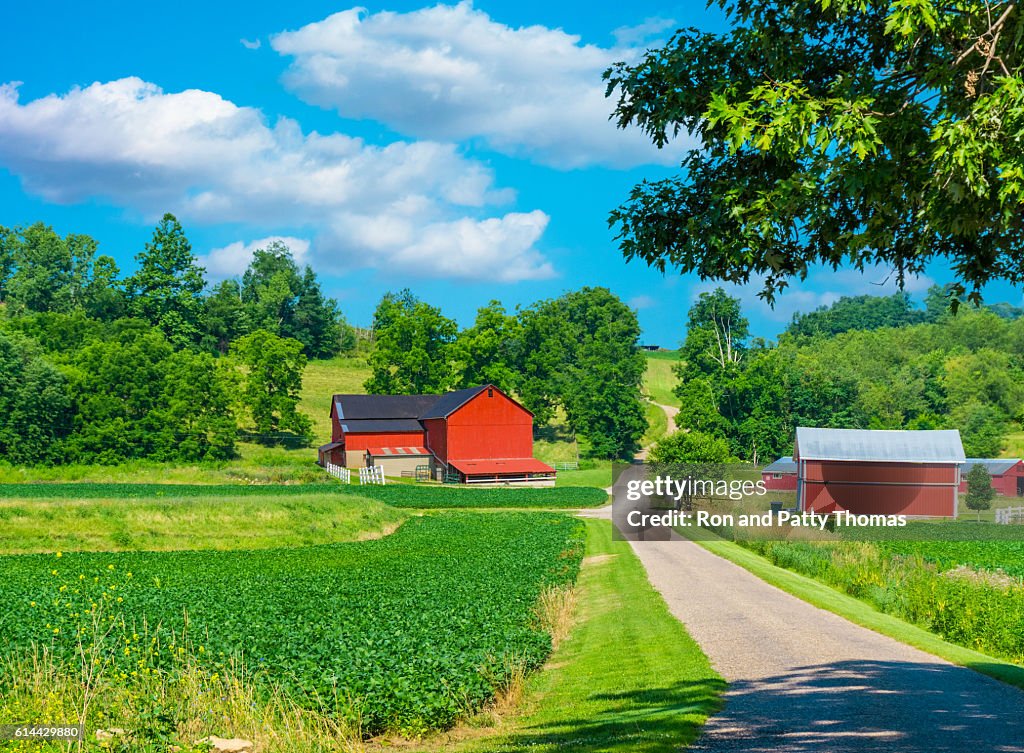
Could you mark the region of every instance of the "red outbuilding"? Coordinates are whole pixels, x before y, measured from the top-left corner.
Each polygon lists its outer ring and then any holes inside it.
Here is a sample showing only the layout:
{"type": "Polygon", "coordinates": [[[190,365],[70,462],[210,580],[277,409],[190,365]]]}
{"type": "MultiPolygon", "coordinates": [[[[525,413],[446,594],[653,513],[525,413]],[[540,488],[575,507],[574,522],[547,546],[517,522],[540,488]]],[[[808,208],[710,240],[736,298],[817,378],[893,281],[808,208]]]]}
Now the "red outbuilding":
{"type": "Polygon", "coordinates": [[[765,488],[770,491],[795,491],[797,487],[797,465],[792,457],[786,456],[779,459],[762,469],[761,473],[765,488]]]}
{"type": "Polygon", "coordinates": [[[382,465],[386,475],[411,475],[425,468],[432,477],[467,483],[524,483],[532,485],[552,485],[555,477],[554,469],[533,457],[533,414],[494,385],[484,385],[438,395],[391,396],[387,395],[333,395],[331,408],[332,441],[320,448],[320,462],[347,466],[382,465]]]}
{"type": "Polygon", "coordinates": [[[967,493],[967,474],[973,466],[978,465],[985,467],[991,478],[991,484],[998,495],[1010,497],[1024,496],[1024,462],[1016,458],[967,458],[961,469],[961,481],[959,489],[961,494],[967,493]]]}
{"type": "Polygon", "coordinates": [[[959,432],[955,430],[915,431],[824,429],[799,427],[797,431],[793,457],[798,469],[797,493],[799,510],[823,513],[845,510],[855,514],[904,515],[914,517],[956,517],[961,468],[965,459],[959,432]]]}

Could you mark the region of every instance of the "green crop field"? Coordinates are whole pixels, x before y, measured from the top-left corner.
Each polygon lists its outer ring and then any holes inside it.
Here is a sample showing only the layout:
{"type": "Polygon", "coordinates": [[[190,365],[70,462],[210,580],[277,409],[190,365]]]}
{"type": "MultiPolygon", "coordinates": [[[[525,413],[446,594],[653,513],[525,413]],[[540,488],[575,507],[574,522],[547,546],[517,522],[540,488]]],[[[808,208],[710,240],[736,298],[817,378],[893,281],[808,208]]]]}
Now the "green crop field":
{"type": "MultiPolygon", "coordinates": [[[[489,700],[514,672],[540,667],[551,649],[551,640],[539,624],[533,608],[543,590],[573,582],[582,556],[582,524],[565,515],[542,513],[452,514],[412,519],[391,536],[375,541],[247,552],[137,552],[7,556],[0,558],[0,603],[0,653],[6,659],[45,644],[60,663],[78,666],[82,632],[97,640],[92,621],[111,625],[113,650],[100,658],[125,680],[139,671],[161,672],[187,647],[210,673],[224,671],[232,659],[244,661],[250,672],[300,701],[323,705],[323,699],[338,699],[334,712],[368,736],[386,731],[415,733],[447,727],[489,700]]],[[[13,678],[0,674],[1,698],[13,678]]]]}
{"type": "MultiPolygon", "coordinates": [[[[478,488],[460,485],[438,485],[390,484],[386,486],[330,483],[261,485],[115,484],[93,483],[71,484],[0,484],[0,500],[39,499],[71,500],[86,499],[146,499],[169,500],[177,498],[261,497],[274,498],[346,495],[379,501],[393,507],[433,509],[448,508],[549,508],[570,509],[600,506],[607,500],[607,494],[601,489],[585,487],[518,488],[514,487],[478,488]]],[[[0,518],[4,514],[0,506],[0,518]]]]}
{"type": "Polygon", "coordinates": [[[853,540],[871,540],[885,552],[905,556],[918,556],[936,565],[943,571],[966,565],[973,568],[993,571],[1000,570],[1010,575],[1024,578],[1024,527],[967,521],[934,523],[911,522],[904,528],[851,528],[843,537],[853,540]]]}

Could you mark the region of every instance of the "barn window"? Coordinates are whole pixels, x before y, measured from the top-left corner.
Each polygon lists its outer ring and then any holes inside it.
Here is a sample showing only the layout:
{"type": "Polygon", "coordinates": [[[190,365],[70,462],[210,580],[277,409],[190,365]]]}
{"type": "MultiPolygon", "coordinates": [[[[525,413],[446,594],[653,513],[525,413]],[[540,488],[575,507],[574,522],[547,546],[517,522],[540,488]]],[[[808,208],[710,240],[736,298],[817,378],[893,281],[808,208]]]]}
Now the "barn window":
{"type": "Polygon", "coordinates": [[[493,396],[493,388],[491,388],[489,387],[487,391],[487,396],[490,398],[494,397],[493,396]]]}
{"type": "Polygon", "coordinates": [[[783,474],[781,473],[773,473],[772,476],[775,479],[779,479],[783,478],[783,474]]]}

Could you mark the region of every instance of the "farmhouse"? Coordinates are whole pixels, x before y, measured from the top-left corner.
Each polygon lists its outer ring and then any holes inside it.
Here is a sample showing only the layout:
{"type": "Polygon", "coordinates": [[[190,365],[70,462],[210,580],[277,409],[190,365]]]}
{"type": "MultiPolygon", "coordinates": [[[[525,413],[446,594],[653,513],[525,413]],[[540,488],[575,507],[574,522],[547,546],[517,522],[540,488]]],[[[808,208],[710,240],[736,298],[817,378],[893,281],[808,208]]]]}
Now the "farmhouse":
{"type": "Polygon", "coordinates": [[[554,485],[555,470],[533,457],[533,414],[494,385],[484,385],[438,395],[334,395],[331,403],[332,441],[319,448],[319,462],[353,467],[380,465],[389,476],[428,474],[434,478],[465,483],[518,483],[539,486],[554,485]]]}
{"type": "Polygon", "coordinates": [[[917,431],[826,429],[799,427],[797,431],[793,458],[797,466],[797,493],[799,510],[807,512],[828,513],[843,509],[855,514],[870,514],[955,517],[957,513],[957,494],[961,479],[961,468],[966,461],[959,433],[955,430],[917,431]]]}
{"type": "Polygon", "coordinates": [[[786,456],[779,459],[762,469],[762,480],[769,491],[795,491],[797,487],[797,465],[792,457],[786,456]]]}
{"type": "Polygon", "coordinates": [[[1024,496],[1024,462],[1016,458],[967,458],[961,469],[960,493],[966,493],[967,489],[966,475],[974,465],[981,465],[985,467],[991,478],[991,484],[998,495],[1013,497],[1024,496]]]}

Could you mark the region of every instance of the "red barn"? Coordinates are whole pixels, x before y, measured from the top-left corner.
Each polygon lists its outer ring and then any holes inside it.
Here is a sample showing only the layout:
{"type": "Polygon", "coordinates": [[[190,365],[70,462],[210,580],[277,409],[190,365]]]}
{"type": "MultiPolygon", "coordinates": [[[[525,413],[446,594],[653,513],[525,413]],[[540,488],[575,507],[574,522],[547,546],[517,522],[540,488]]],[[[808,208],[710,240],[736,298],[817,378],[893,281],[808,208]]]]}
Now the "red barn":
{"type": "Polygon", "coordinates": [[[761,473],[765,488],[771,491],[795,491],[797,487],[797,465],[793,458],[787,456],[779,459],[762,469],[761,473]]]}
{"type": "Polygon", "coordinates": [[[965,459],[959,431],[917,431],[822,429],[799,427],[796,433],[794,457],[798,470],[798,505],[800,510],[822,513],[845,510],[855,514],[906,515],[916,517],[956,517],[960,471],[965,459]]]}
{"type": "Polygon", "coordinates": [[[1015,497],[1024,496],[1024,462],[1016,458],[1007,459],[1001,458],[967,458],[961,469],[961,481],[959,491],[964,495],[967,491],[966,475],[974,465],[981,465],[985,467],[991,478],[991,484],[998,494],[1002,496],[1015,497]]]}
{"type": "Polygon", "coordinates": [[[386,395],[334,395],[331,408],[332,442],[320,447],[320,462],[349,466],[382,465],[387,475],[411,475],[418,469],[428,465],[431,476],[468,483],[526,483],[532,485],[552,485],[555,477],[554,469],[533,457],[533,414],[492,384],[437,395],[390,396],[386,395]]]}

